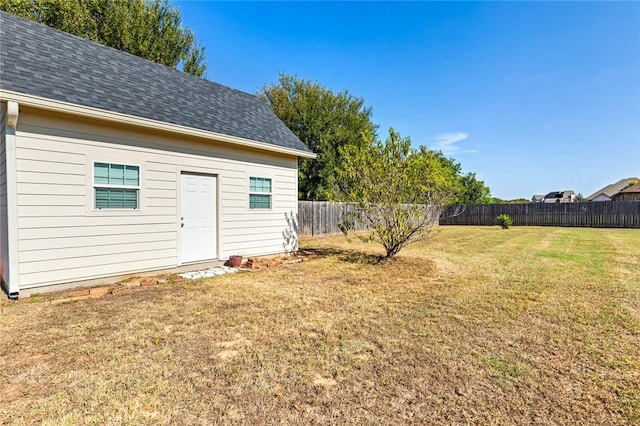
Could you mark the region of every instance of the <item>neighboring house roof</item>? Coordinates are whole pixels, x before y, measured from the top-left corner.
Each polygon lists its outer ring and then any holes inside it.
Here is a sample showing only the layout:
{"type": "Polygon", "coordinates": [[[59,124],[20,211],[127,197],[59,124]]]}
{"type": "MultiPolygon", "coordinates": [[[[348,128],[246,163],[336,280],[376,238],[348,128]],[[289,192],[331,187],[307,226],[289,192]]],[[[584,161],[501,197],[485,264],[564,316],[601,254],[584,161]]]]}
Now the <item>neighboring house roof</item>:
{"type": "Polygon", "coordinates": [[[638,180],[638,178],[632,177],[628,178],[622,179],[615,183],[608,185],[601,189],[596,192],[585,198],[590,201],[601,195],[603,195],[610,198],[614,195],[630,185],[630,181],[631,182],[638,180]]]}
{"type": "Polygon", "coordinates": [[[640,183],[637,183],[633,185],[626,188],[619,192],[619,194],[628,193],[640,193],[640,183]]]}
{"type": "Polygon", "coordinates": [[[311,152],[258,97],[152,62],[147,60],[4,12],[0,12],[0,91],[18,93],[162,122],[235,137],[296,151],[308,157],[311,152]]]}
{"type": "Polygon", "coordinates": [[[566,190],[564,191],[557,191],[551,192],[545,195],[544,198],[557,198],[570,197],[570,196],[575,194],[575,192],[571,190],[566,190]]]}
{"type": "Polygon", "coordinates": [[[562,196],[562,192],[560,191],[556,191],[548,193],[543,197],[546,199],[557,198],[561,198],[562,196]]]}
{"type": "Polygon", "coordinates": [[[543,200],[545,196],[543,195],[533,195],[532,200],[537,201],[541,201],[543,200]]]}
{"type": "Polygon", "coordinates": [[[549,193],[544,196],[542,202],[546,203],[563,202],[573,202],[575,197],[575,192],[571,190],[565,190],[563,191],[554,191],[549,193]]]}

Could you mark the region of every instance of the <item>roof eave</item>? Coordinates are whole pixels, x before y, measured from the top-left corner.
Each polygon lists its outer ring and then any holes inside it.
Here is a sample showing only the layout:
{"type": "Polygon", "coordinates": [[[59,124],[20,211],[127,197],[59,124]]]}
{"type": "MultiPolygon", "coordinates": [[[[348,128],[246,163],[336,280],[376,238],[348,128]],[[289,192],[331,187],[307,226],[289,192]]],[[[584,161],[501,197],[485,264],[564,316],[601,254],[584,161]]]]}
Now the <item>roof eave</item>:
{"type": "Polygon", "coordinates": [[[15,101],[22,105],[67,113],[80,116],[127,124],[151,129],[162,130],[172,133],[176,133],[199,137],[240,146],[280,153],[310,159],[316,158],[316,154],[312,152],[283,147],[258,141],[218,133],[140,117],[56,100],[0,89],[0,101],[15,101]]]}

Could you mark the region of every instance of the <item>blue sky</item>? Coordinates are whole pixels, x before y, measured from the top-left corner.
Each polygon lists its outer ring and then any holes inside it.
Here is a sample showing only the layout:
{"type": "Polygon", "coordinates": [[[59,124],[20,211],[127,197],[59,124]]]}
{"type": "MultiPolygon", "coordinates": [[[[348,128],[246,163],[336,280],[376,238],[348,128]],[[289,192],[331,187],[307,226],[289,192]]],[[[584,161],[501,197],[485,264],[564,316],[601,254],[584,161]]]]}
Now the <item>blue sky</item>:
{"type": "Polygon", "coordinates": [[[208,79],[251,93],[277,80],[279,71],[299,76],[339,91],[345,88],[373,108],[373,121],[380,125],[379,134],[384,139],[392,126],[415,144],[441,150],[461,164],[464,171],[475,172],[491,189],[494,196],[510,199],[568,189],[587,195],[621,178],[640,176],[640,3],[634,2],[405,2],[227,2],[179,1],[185,27],[190,27],[206,49],[208,79]]]}

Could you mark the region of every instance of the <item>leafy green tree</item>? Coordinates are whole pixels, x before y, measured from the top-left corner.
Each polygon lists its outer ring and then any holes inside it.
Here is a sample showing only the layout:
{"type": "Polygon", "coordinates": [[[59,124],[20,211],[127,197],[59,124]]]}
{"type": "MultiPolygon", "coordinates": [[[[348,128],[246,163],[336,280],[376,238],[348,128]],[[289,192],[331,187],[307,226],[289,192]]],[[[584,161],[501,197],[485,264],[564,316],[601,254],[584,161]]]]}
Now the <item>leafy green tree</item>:
{"type": "Polygon", "coordinates": [[[182,67],[184,72],[192,75],[201,77],[205,76],[206,71],[205,56],[204,57],[205,46],[200,46],[190,48],[186,58],[183,58],[182,67]]]}
{"type": "Polygon", "coordinates": [[[341,228],[345,235],[363,225],[371,232],[363,240],[376,242],[382,245],[386,251],[385,258],[392,258],[404,247],[414,242],[427,238],[449,203],[455,196],[458,185],[456,172],[440,153],[431,152],[424,147],[413,149],[409,138],[403,138],[391,128],[385,143],[378,141],[372,141],[365,147],[346,145],[341,148],[343,161],[336,170],[337,180],[334,189],[334,199],[353,203],[354,209],[345,213],[341,228]]]}
{"type": "Polygon", "coordinates": [[[197,44],[193,32],[187,28],[183,28],[179,9],[167,0],[0,0],[0,9],[11,13],[141,57],[175,68],[181,64],[183,71],[198,76],[204,76],[206,70],[204,48],[197,44]]]}
{"type": "Polygon", "coordinates": [[[431,170],[439,170],[439,176],[436,181],[441,185],[446,185],[456,195],[449,202],[452,204],[489,204],[494,201],[491,197],[490,190],[483,182],[477,179],[475,173],[468,173],[463,175],[461,171],[461,165],[450,158],[445,157],[440,151],[430,151],[425,147],[421,146],[420,150],[424,156],[431,158],[432,164],[431,170]]]}
{"type": "Polygon", "coordinates": [[[455,202],[459,204],[490,204],[494,202],[491,196],[490,189],[485,185],[483,181],[477,179],[475,173],[468,173],[459,177],[460,181],[460,190],[456,198],[455,202]]]}
{"type": "Polygon", "coordinates": [[[364,105],[364,99],[352,96],[347,90],[337,93],[317,83],[280,73],[277,83],[266,86],[259,92],[259,96],[304,144],[317,154],[317,159],[301,159],[299,166],[299,198],[309,200],[326,200],[336,181],[336,170],[344,160],[342,147],[353,146],[355,150],[366,147],[375,136],[377,126],[371,122],[372,109],[364,105]]]}
{"type": "Polygon", "coordinates": [[[462,174],[461,165],[450,158],[444,156],[441,151],[431,151],[422,145],[419,149],[423,156],[431,159],[432,164],[430,170],[434,171],[438,169],[439,177],[430,176],[430,181],[438,183],[442,188],[444,184],[456,196],[449,200],[449,204],[489,204],[494,201],[491,197],[490,190],[483,182],[477,179],[475,173],[462,174]]]}
{"type": "Polygon", "coordinates": [[[446,188],[449,193],[455,195],[448,200],[449,204],[454,204],[457,200],[457,196],[462,192],[461,175],[461,168],[460,164],[447,157],[440,151],[432,151],[423,145],[418,148],[420,156],[429,162],[429,166],[424,177],[426,183],[435,189],[446,188]]]}

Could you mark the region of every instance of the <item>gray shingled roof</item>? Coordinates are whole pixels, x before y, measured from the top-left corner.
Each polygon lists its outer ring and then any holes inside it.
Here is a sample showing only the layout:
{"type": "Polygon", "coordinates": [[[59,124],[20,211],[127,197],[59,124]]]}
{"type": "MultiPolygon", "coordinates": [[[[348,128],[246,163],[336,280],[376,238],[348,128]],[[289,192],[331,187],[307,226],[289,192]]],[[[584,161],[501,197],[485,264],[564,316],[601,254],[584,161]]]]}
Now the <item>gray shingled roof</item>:
{"type": "Polygon", "coordinates": [[[588,196],[586,199],[590,201],[602,194],[603,194],[610,198],[619,192],[627,187],[636,180],[639,178],[631,177],[623,179],[615,183],[608,185],[601,189],[588,196]]]}
{"type": "Polygon", "coordinates": [[[0,89],[86,106],[237,137],[295,150],[311,152],[256,96],[226,87],[129,54],[0,11],[0,89]]]}

